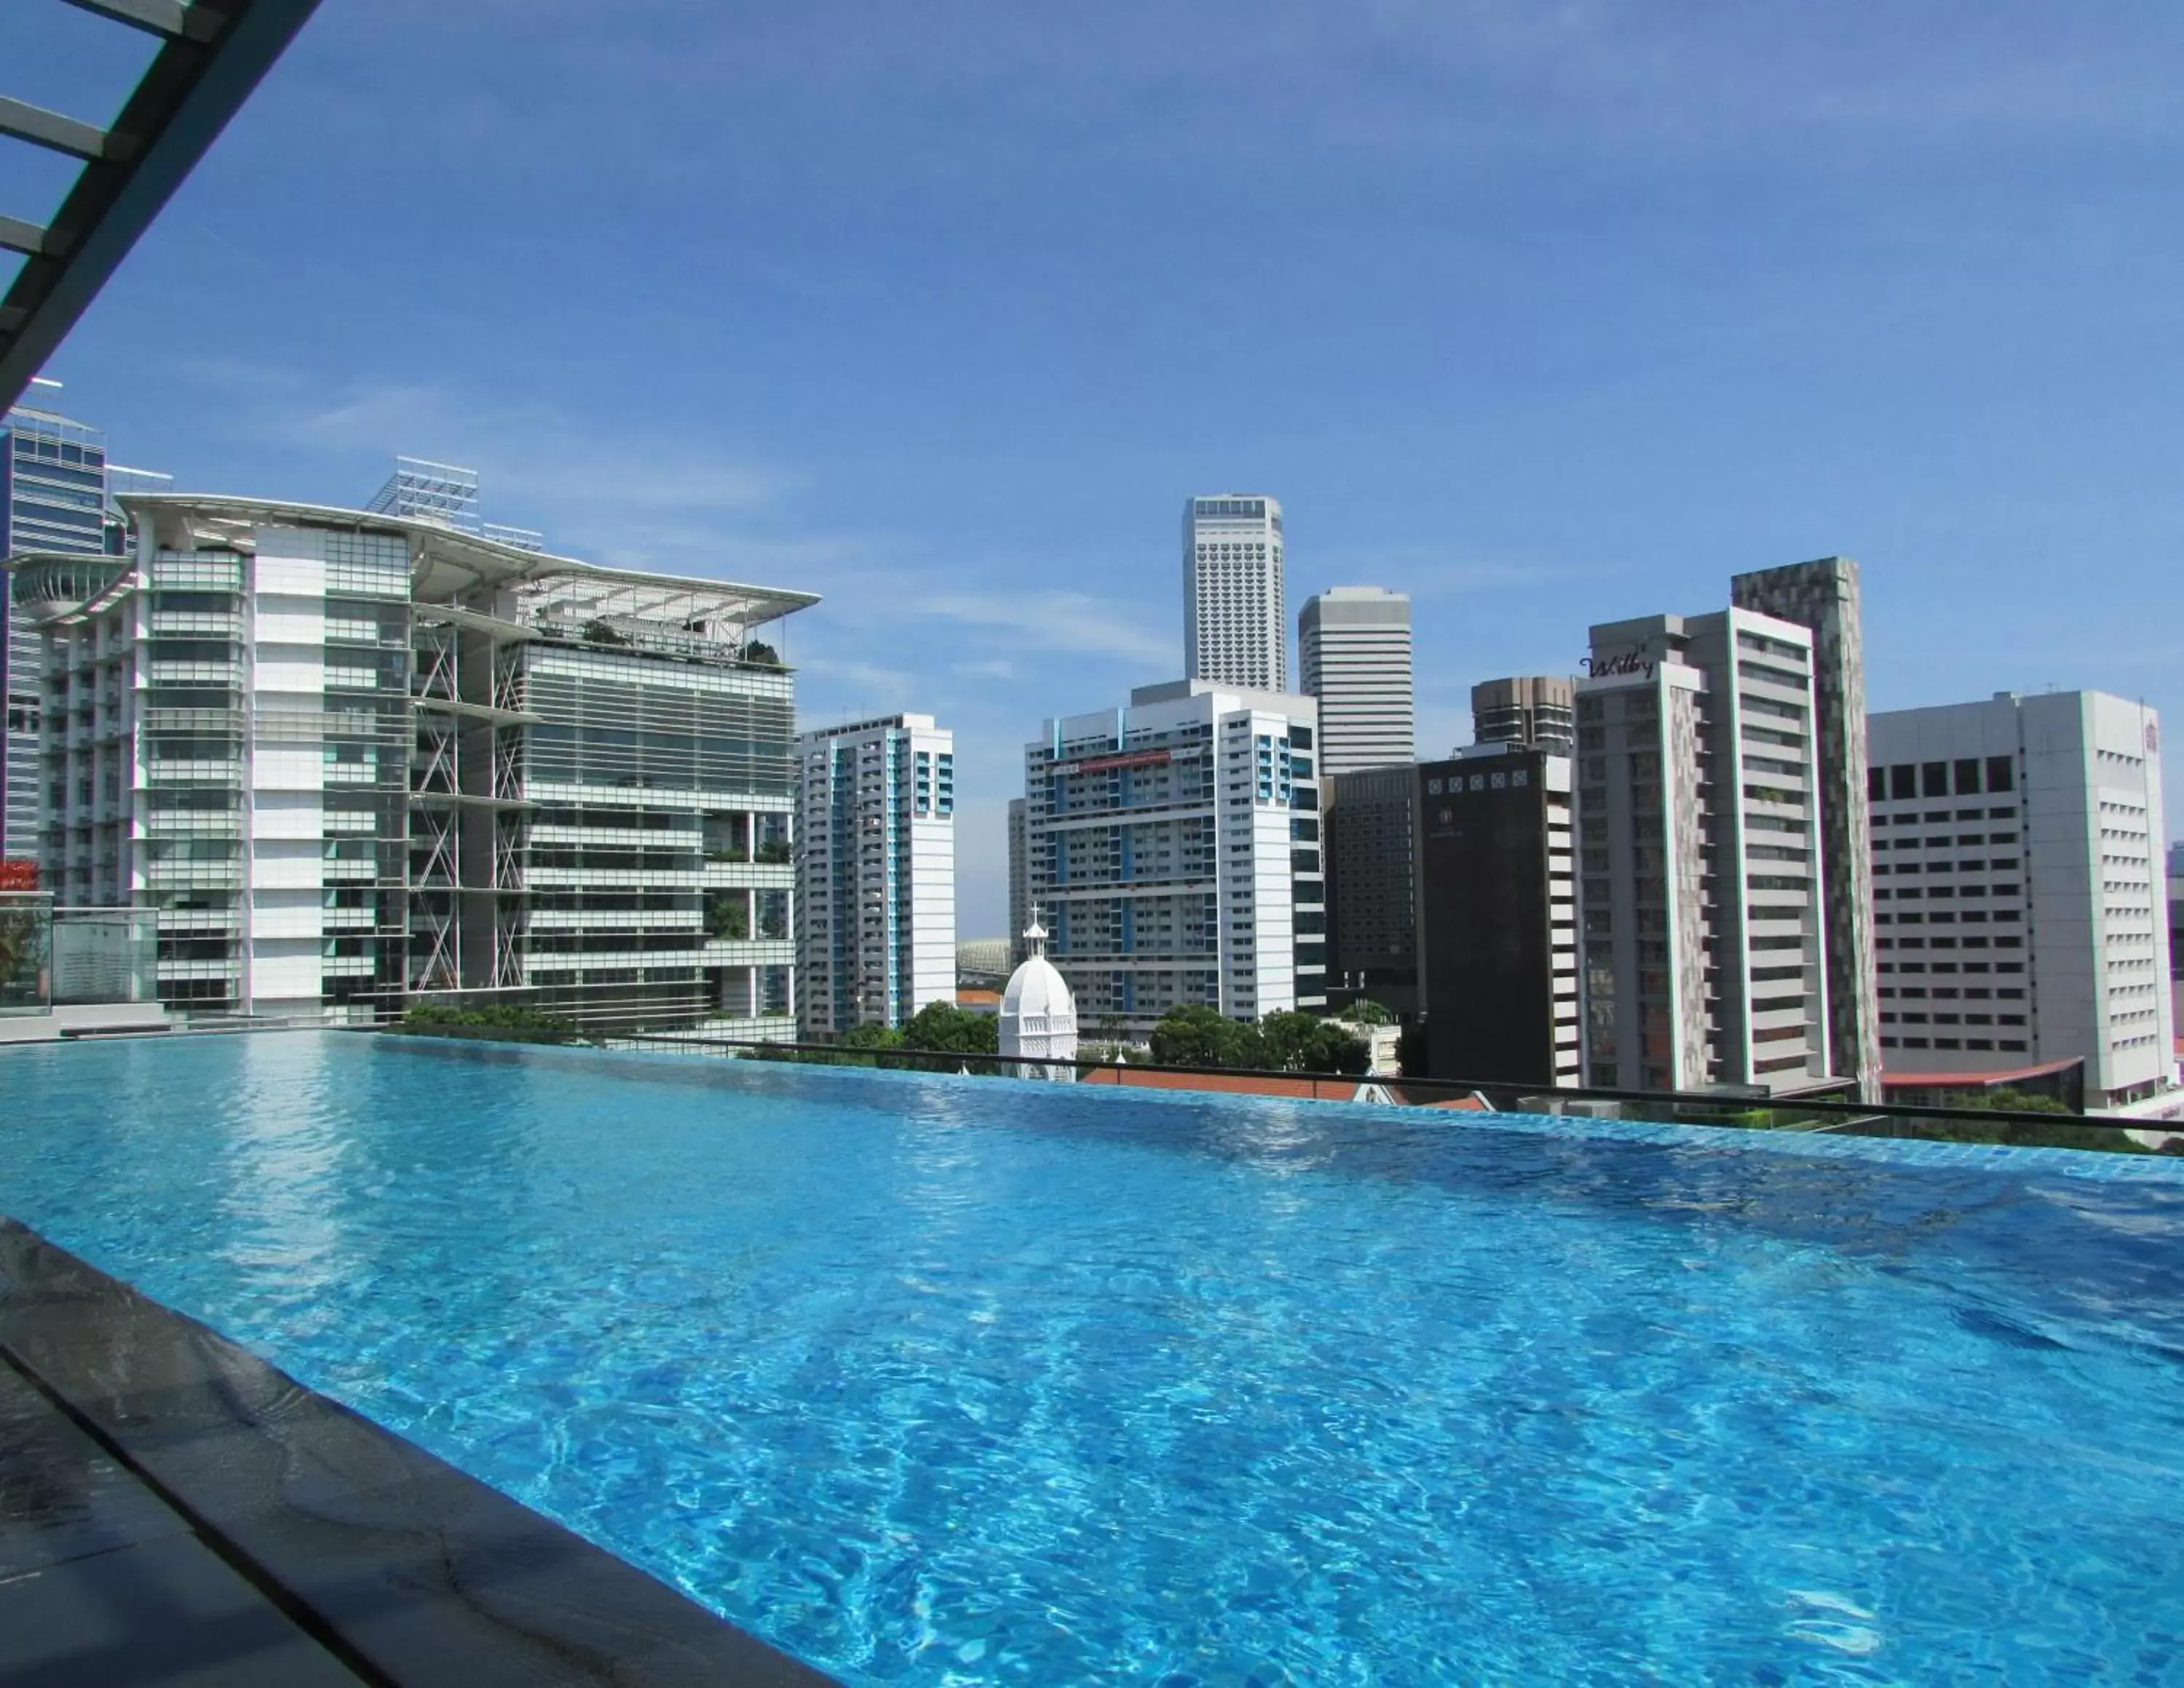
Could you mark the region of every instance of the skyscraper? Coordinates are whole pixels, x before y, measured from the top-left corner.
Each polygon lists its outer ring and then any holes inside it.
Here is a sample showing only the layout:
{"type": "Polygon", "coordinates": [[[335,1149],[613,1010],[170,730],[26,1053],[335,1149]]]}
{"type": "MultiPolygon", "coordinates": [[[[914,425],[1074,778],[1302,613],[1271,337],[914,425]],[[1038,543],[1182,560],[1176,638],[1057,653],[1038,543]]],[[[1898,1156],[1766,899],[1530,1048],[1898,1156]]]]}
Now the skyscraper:
{"type": "Polygon", "coordinates": [[[1802,625],[1813,634],[1814,707],[1812,749],[1819,805],[1819,842],[1829,870],[1823,908],[1827,943],[1830,1062],[1836,1076],[1856,1077],[1864,1099],[1878,1101],[1881,1056],[1874,983],[1875,952],[1870,829],[1866,802],[1868,755],[1858,567],[1851,559],[1832,556],[1736,576],[1731,579],[1731,604],[1802,625]]]}
{"type": "Polygon", "coordinates": [[[1815,711],[1812,632],[1752,611],[1733,608],[1700,617],[1663,616],[1593,627],[1587,679],[1577,686],[1579,840],[1588,1082],[1606,1087],[1686,1090],[1726,1085],[1789,1090],[1830,1078],[1825,899],[1833,873],[1822,836],[1811,727],[1815,711]]]}
{"type": "MultiPolygon", "coordinates": [[[[0,416],[0,558],[27,551],[100,555],[109,548],[104,439],[101,432],[44,409],[25,404],[0,416]]],[[[0,689],[5,697],[5,732],[0,741],[0,856],[20,860],[37,859],[40,809],[41,644],[35,623],[9,601],[0,604],[0,689]]],[[[48,403],[58,383],[41,380],[31,389],[34,398],[48,403]]],[[[119,545],[119,528],[114,526],[110,542],[119,545]]]]}
{"type": "Polygon", "coordinates": [[[1568,679],[1551,676],[1524,676],[1488,680],[1474,685],[1471,694],[1475,743],[1500,743],[1544,750],[1558,756],[1569,756],[1574,749],[1574,684],[1568,679]]]}
{"type": "Polygon", "coordinates": [[[1260,495],[1228,494],[1190,499],[1185,507],[1183,537],[1186,678],[1277,693],[1286,692],[1286,623],[1282,512],[1278,500],[1260,495]]]}
{"type": "Polygon", "coordinates": [[[867,1024],[898,1028],[928,1003],[956,1000],[956,953],[953,734],[924,714],[900,714],[800,733],[802,844],[798,872],[799,936],[803,1028],[807,1034],[835,1034],[867,1024]]]}
{"type": "Polygon", "coordinates": [[[1507,742],[1477,743],[1454,759],[1404,770],[1415,785],[1418,808],[1416,951],[1424,1007],[1428,1076],[1574,1087],[1580,1082],[1580,1007],[1572,839],[1572,763],[1563,756],[1507,742]]]}
{"type": "Polygon", "coordinates": [[[1373,586],[1334,587],[1308,600],[1298,617],[1298,643],[1302,690],[1319,701],[1318,767],[1323,775],[1338,775],[1361,769],[1412,762],[1415,757],[1413,674],[1410,599],[1402,594],[1373,586]]]}
{"type": "Polygon", "coordinates": [[[2099,693],[2072,691],[1881,713],[1870,717],[1869,798],[1875,882],[1880,1050],[1891,1074],[1992,1074],[2081,1056],[2087,1102],[2096,1107],[2160,1102],[2173,1070],[2169,926],[2162,904],[2163,807],[2157,714],[2143,705],[2099,693]]]}

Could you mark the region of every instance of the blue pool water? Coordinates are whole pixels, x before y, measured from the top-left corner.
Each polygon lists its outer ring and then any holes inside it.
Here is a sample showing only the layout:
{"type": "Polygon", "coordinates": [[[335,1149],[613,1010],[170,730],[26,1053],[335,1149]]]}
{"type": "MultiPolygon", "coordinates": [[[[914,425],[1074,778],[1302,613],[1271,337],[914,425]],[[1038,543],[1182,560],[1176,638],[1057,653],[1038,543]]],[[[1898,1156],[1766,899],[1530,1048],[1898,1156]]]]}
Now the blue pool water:
{"type": "Polygon", "coordinates": [[[1831,1158],[1739,1136],[1451,1121],[1399,1110],[1059,1089],[974,1080],[434,1044],[324,1033],[0,1052],[0,1208],[811,1661],[856,1683],[2184,1683],[2184,1184],[2173,1168],[2039,1150],[1947,1159],[1846,1143],[1831,1158]]]}

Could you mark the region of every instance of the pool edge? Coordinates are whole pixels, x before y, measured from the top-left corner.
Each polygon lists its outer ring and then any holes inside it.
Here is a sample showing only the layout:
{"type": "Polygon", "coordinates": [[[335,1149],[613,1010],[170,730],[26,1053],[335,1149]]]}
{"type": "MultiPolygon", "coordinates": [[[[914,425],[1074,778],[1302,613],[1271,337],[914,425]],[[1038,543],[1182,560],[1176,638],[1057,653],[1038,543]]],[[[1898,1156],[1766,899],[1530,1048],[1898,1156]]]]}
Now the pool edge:
{"type": "Polygon", "coordinates": [[[715,1684],[805,1688],[833,1680],[715,1614],[660,1581],[295,1379],[195,1320],[167,1308],[12,1219],[0,1216],[0,1351],[269,1597],[337,1652],[401,1688],[604,1683],[650,1688],[715,1684]]]}

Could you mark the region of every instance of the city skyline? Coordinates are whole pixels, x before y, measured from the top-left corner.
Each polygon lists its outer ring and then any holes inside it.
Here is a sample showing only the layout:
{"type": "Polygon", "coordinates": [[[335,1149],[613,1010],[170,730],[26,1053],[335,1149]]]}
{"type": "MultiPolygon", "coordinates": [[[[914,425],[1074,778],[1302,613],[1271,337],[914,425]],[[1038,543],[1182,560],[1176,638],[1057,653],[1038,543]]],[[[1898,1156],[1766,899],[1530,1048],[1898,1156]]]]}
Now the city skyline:
{"type": "MultiPolygon", "coordinates": [[[[1723,575],[1840,551],[1864,564],[1871,707],[2091,686],[2184,710],[2158,628],[2176,611],[2169,402],[2181,354],[2166,327],[2168,48],[2150,29],[2005,8],[1970,39],[1938,22],[1856,7],[1820,20],[1474,12],[1240,29],[1240,13],[1031,25],[983,6],[953,6],[919,32],[883,18],[704,21],[638,8],[604,64],[569,38],[402,8],[326,11],[274,73],[47,371],[123,460],[174,469],[181,486],[354,503],[403,451],[478,466],[499,514],[597,560],[808,585],[825,601],[788,639],[809,723],[918,708],[955,723],[961,751],[963,931],[1004,929],[1004,812],[1034,690],[1091,703],[1184,672],[1173,559],[1175,500],[1198,489],[1246,485],[1283,500],[1290,523],[1286,615],[1328,585],[1368,580],[1415,601],[1422,756],[1465,741],[1469,684],[1496,674],[1572,672],[1587,623],[1708,599],[1723,575]],[[638,165],[725,102],[735,148],[766,167],[653,184],[638,165]],[[603,134],[554,115],[577,87],[646,89],[603,134]],[[1255,77],[1288,91],[1283,126],[1241,124],[1255,77]],[[1277,226],[1279,265],[1196,260],[1277,226]],[[1151,127],[1119,143],[1110,119],[1169,78],[1151,127]],[[432,250],[354,238],[396,216],[432,250]],[[636,312],[618,254],[653,254],[636,312]],[[431,64],[405,50],[405,18],[441,43],[431,64]],[[187,344],[172,333],[175,298],[196,301],[187,344]],[[1845,53],[1878,30],[1890,54],[1845,53]]],[[[68,70],[76,21],[58,7],[0,20],[0,35],[68,70]]],[[[97,115],[102,84],[86,60],[79,85],[25,89],[47,105],[97,115]]]]}

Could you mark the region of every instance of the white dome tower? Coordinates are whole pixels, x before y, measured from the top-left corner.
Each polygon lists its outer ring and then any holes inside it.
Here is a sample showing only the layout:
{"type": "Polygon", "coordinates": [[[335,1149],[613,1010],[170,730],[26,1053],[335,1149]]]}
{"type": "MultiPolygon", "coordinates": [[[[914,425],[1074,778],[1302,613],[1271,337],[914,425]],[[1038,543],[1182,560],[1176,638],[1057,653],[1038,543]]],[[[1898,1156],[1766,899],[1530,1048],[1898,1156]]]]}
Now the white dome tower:
{"type": "MultiPolygon", "coordinates": [[[[1077,1052],[1078,1028],[1072,993],[1061,973],[1045,959],[1045,946],[1048,935],[1034,908],[1031,923],[1023,934],[1030,947],[1030,956],[1011,974],[1001,1002],[998,1029],[1000,1054],[1073,1060],[1077,1052]]],[[[1065,1067],[1024,1066],[1015,1070],[1014,1076],[1072,1082],[1075,1070],[1065,1067]]]]}

